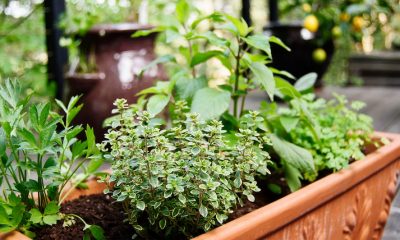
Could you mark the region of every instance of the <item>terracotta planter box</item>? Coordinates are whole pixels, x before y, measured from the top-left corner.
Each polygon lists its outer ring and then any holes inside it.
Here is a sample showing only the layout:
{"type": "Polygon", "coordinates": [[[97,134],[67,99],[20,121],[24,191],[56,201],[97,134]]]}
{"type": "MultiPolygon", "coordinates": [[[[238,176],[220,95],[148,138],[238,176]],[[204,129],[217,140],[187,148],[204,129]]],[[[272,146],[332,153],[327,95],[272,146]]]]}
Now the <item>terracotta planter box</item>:
{"type": "MultiPolygon", "coordinates": [[[[392,142],[367,155],[365,159],[355,162],[348,168],[323,178],[289,195],[202,235],[198,236],[193,240],[242,240],[259,239],[278,240],[349,239],[380,239],[389,213],[391,203],[396,191],[396,185],[400,170],[400,134],[375,133],[376,138],[385,137],[392,142]]],[[[105,186],[92,180],[89,184],[90,190],[78,190],[71,195],[69,199],[73,199],[83,195],[102,192],[105,186]]],[[[24,240],[28,238],[17,232],[14,232],[0,239],[11,240],[24,240]]]]}

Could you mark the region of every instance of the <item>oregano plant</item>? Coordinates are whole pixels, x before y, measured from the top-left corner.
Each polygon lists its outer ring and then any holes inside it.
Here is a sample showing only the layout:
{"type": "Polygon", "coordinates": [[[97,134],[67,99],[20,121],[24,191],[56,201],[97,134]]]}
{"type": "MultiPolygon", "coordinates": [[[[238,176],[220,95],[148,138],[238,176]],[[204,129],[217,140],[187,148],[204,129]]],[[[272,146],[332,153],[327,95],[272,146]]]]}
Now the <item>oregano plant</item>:
{"type": "Polygon", "coordinates": [[[268,173],[267,165],[269,160],[269,154],[262,150],[263,145],[270,143],[269,139],[255,131],[258,122],[262,120],[256,112],[249,113],[247,127],[236,132],[237,141],[233,144],[224,139],[224,132],[222,123],[216,120],[202,121],[197,113],[188,113],[187,104],[183,101],[178,101],[174,107],[176,116],[171,127],[165,128],[153,123],[151,114],[146,111],[132,111],[125,99],[118,99],[114,102],[116,107],[114,111],[117,115],[113,120],[101,148],[106,158],[112,162],[112,174],[106,181],[113,184],[113,188],[109,190],[117,201],[122,201],[126,209],[129,221],[133,226],[138,234],[148,238],[156,236],[172,238],[181,236],[192,237],[226,221],[229,214],[246,200],[251,201],[255,200],[253,193],[260,191],[255,180],[256,175],[264,175],[268,173]]]}

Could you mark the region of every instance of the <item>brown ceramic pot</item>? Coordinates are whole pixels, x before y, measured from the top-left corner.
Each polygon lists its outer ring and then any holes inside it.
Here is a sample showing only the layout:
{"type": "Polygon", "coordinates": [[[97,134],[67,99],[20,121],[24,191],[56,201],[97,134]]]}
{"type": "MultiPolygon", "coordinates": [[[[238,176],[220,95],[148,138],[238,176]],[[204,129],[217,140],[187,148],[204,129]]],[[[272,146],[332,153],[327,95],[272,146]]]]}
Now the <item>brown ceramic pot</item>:
{"type": "Polygon", "coordinates": [[[112,104],[116,98],[126,98],[129,103],[133,103],[137,100],[136,94],[143,89],[150,87],[153,83],[155,79],[164,79],[165,76],[160,66],[156,66],[145,72],[141,78],[137,76],[143,68],[149,63],[156,58],[154,51],[156,33],[144,37],[132,38],[131,35],[138,30],[152,29],[150,25],[142,25],[131,23],[122,23],[120,24],[109,24],[97,25],[90,30],[82,39],[80,50],[85,55],[89,55],[94,56],[97,70],[97,73],[69,73],[66,78],[69,90],[68,97],[75,95],[83,95],[81,101],[84,105],[80,113],[76,118],[75,124],[88,124],[93,127],[98,141],[101,140],[105,131],[102,126],[103,120],[110,116],[113,108],[112,104]]]}
{"type": "MultiPolygon", "coordinates": [[[[367,155],[365,159],[352,163],[348,168],[323,178],[295,192],[272,203],[195,238],[194,240],[250,240],[254,239],[283,240],[313,240],[322,239],[326,240],[347,239],[380,239],[389,213],[391,202],[395,194],[397,181],[400,171],[400,135],[375,132],[376,138],[386,137],[392,142],[367,155]]],[[[105,186],[94,181],[87,192],[78,192],[70,197],[75,198],[82,194],[99,193],[105,186]]],[[[14,231],[12,234],[2,239],[9,240],[26,240],[30,239],[14,231]]]]}

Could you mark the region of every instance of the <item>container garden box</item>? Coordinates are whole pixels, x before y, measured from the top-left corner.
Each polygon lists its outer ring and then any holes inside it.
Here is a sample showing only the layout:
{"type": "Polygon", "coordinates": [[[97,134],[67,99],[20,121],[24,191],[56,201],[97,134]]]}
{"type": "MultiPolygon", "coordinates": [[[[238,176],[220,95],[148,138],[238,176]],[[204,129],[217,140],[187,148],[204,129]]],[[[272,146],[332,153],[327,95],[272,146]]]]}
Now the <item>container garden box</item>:
{"type": "MultiPolygon", "coordinates": [[[[400,170],[400,134],[375,132],[375,139],[384,137],[390,140],[390,143],[371,152],[363,159],[352,163],[348,168],[329,175],[299,190],[265,206],[195,238],[195,240],[266,239],[380,239],[389,213],[391,202],[395,194],[400,170]]],[[[71,200],[83,195],[100,193],[105,188],[104,184],[98,183],[94,180],[89,180],[89,190],[77,190],[67,199],[71,200]]],[[[1,237],[5,240],[23,240],[30,239],[16,231],[1,237]]]]}

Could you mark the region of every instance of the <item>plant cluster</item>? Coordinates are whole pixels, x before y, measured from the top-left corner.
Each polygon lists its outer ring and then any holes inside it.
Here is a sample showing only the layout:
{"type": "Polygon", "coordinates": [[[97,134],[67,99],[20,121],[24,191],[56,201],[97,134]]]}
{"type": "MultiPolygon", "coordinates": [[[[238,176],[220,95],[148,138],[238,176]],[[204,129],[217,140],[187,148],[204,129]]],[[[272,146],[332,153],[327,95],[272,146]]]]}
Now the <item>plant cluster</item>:
{"type": "Polygon", "coordinates": [[[223,125],[220,121],[212,120],[205,122],[199,119],[198,114],[188,113],[185,102],[179,100],[176,104],[176,119],[170,128],[162,129],[151,121],[151,115],[145,111],[130,111],[125,99],[118,99],[114,104],[118,107],[115,111],[119,117],[114,119],[102,145],[103,152],[112,162],[112,168],[113,172],[109,180],[115,183],[112,196],[119,201],[123,201],[127,206],[128,219],[139,234],[149,238],[151,233],[164,233],[160,236],[176,236],[178,230],[180,234],[190,237],[197,233],[208,230],[215,225],[223,223],[231,212],[245,200],[255,201],[253,193],[260,191],[254,178],[258,174],[264,174],[268,172],[267,165],[269,157],[268,153],[262,150],[262,144],[269,144],[269,139],[255,131],[256,123],[261,120],[256,112],[249,113],[249,120],[246,129],[241,129],[236,133],[237,141],[231,145],[224,137],[223,125]]]}
{"type": "MultiPolygon", "coordinates": [[[[372,143],[371,137],[373,132],[372,121],[370,117],[358,112],[364,107],[364,103],[357,101],[351,103],[349,108],[347,101],[344,96],[336,95],[336,99],[331,100],[319,99],[315,99],[314,94],[304,94],[299,98],[291,99],[288,103],[288,108],[277,108],[276,103],[264,103],[260,111],[263,116],[265,113],[267,124],[269,129],[281,138],[291,143],[308,150],[312,155],[313,162],[315,167],[315,171],[304,171],[303,175],[295,168],[285,171],[287,175],[286,179],[291,190],[298,190],[301,186],[300,180],[304,178],[309,181],[314,181],[317,177],[319,172],[326,170],[337,171],[347,167],[351,161],[359,160],[364,157],[364,146],[372,143]]],[[[286,164],[282,164],[284,169],[286,164]]]]}
{"type": "MultiPolygon", "coordinates": [[[[21,99],[21,89],[18,84],[7,81],[5,85],[0,87],[0,182],[2,189],[0,203],[0,232],[7,232],[17,229],[32,237],[34,233],[30,231],[33,226],[52,225],[66,216],[59,212],[60,205],[70,192],[89,176],[93,174],[104,161],[94,155],[99,151],[96,147],[93,131],[89,126],[85,131],[87,140],[82,141],[77,139],[77,135],[84,130],[82,126],[72,126],[71,122],[82,106],[76,106],[79,97],[73,97],[67,106],[57,100],[58,105],[64,112],[65,117],[51,110],[51,103],[41,104],[29,104],[29,96],[21,99]]],[[[89,232],[98,230],[98,226],[90,226],[85,223],[89,232]]]]}

